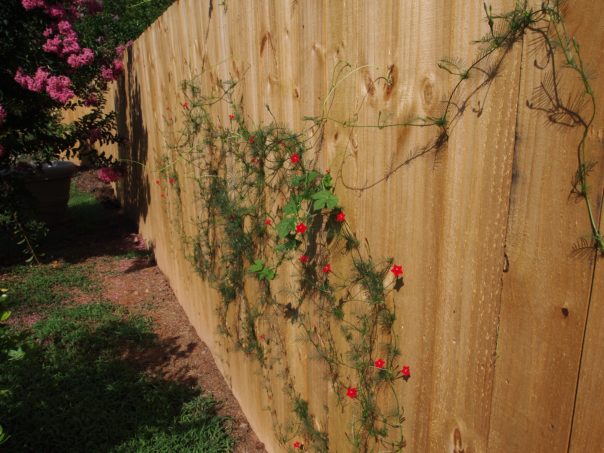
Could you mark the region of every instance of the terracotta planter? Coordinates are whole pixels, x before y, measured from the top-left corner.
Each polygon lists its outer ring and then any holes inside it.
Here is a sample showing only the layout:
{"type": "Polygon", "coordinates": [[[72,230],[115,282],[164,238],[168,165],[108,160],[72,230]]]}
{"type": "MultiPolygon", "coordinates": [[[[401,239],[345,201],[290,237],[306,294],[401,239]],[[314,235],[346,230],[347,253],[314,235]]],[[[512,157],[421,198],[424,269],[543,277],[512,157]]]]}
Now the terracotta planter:
{"type": "Polygon", "coordinates": [[[55,224],[63,220],[66,214],[70,191],[70,184],[71,178],[76,171],[78,167],[71,162],[65,161],[56,161],[49,164],[45,164],[38,170],[26,177],[26,188],[32,195],[36,203],[35,210],[37,216],[42,220],[49,224],[55,224]]]}

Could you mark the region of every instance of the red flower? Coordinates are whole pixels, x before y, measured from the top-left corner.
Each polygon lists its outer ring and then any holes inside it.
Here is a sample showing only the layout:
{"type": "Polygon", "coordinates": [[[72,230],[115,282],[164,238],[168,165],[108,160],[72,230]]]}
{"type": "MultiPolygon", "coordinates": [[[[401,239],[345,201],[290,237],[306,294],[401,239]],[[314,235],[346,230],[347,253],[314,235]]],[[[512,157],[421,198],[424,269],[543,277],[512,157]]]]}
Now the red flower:
{"type": "Polygon", "coordinates": [[[250,144],[254,144],[255,138],[255,136],[250,136],[249,141],[250,144]]]}
{"type": "Polygon", "coordinates": [[[229,119],[232,120],[236,117],[235,116],[234,114],[229,114],[229,119]]]}
{"type": "Polygon", "coordinates": [[[293,448],[296,449],[300,449],[302,445],[299,441],[295,441],[293,444],[293,448]]]}
{"type": "Polygon", "coordinates": [[[265,340],[266,336],[265,338],[265,334],[261,334],[259,337],[260,340],[265,340]]]}
{"type": "Polygon", "coordinates": [[[299,259],[301,263],[305,264],[308,263],[309,259],[310,258],[306,255],[302,255],[299,259]]]}
{"type": "Polygon", "coordinates": [[[394,275],[397,278],[403,274],[403,269],[401,265],[396,265],[396,264],[392,267],[391,271],[394,275]]]}
{"type": "Polygon", "coordinates": [[[339,222],[343,222],[345,219],[345,213],[342,211],[337,215],[336,220],[339,222]]]}
{"type": "Polygon", "coordinates": [[[175,180],[174,178],[170,177],[169,179],[169,183],[172,184],[174,184],[175,180]]]}
{"type": "Polygon", "coordinates": [[[307,226],[303,223],[298,223],[300,224],[296,225],[296,232],[299,233],[304,234],[307,229],[307,226]]]}
{"type": "Polygon", "coordinates": [[[298,153],[294,153],[290,158],[290,161],[294,164],[298,163],[300,159],[298,153]]]}
{"type": "Polygon", "coordinates": [[[411,375],[410,371],[410,367],[407,365],[406,365],[402,367],[401,372],[404,378],[408,379],[411,375]]]}
{"type": "Polygon", "coordinates": [[[155,183],[158,185],[160,184],[160,180],[158,179],[154,181],[156,182],[155,183]]]}
{"type": "Polygon", "coordinates": [[[375,367],[381,369],[384,367],[385,363],[385,362],[381,357],[374,362],[375,367]]]}
{"type": "Polygon", "coordinates": [[[348,387],[346,394],[349,398],[353,399],[357,397],[357,388],[353,387],[348,387]]]}
{"type": "Polygon", "coordinates": [[[322,272],[326,274],[330,272],[331,272],[331,267],[329,263],[327,264],[322,268],[322,272]]]}
{"type": "Polygon", "coordinates": [[[272,224],[272,220],[269,218],[268,217],[265,221],[265,225],[270,225],[272,224]]]}
{"type": "Polygon", "coordinates": [[[184,109],[189,109],[189,105],[188,102],[185,101],[182,105],[184,109]]]}

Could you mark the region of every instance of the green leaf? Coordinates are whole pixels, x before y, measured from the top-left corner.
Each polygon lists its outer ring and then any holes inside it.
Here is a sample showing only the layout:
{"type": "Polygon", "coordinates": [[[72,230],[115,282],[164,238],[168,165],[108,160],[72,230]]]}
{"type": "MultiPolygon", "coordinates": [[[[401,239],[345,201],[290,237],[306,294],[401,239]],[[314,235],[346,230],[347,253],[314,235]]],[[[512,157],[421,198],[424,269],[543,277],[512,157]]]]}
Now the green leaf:
{"type": "Polygon", "coordinates": [[[258,259],[253,262],[255,263],[251,265],[248,270],[251,272],[256,273],[262,271],[264,268],[264,264],[263,260],[258,259]]]}
{"type": "Polygon", "coordinates": [[[338,206],[339,202],[337,197],[330,191],[326,190],[322,190],[312,195],[312,199],[314,200],[313,207],[316,211],[324,208],[332,209],[338,206]]]}
{"type": "Polygon", "coordinates": [[[0,444],[4,443],[10,436],[9,437],[3,429],[1,425],[0,427],[0,444]]]}
{"type": "Polygon", "coordinates": [[[21,360],[25,355],[25,353],[20,346],[16,349],[8,351],[8,354],[9,360],[21,360]]]}
{"type": "Polygon", "coordinates": [[[289,235],[294,229],[296,224],[296,220],[295,217],[285,217],[276,225],[276,229],[279,236],[282,239],[289,235]]]}
{"type": "Polygon", "coordinates": [[[319,173],[313,170],[312,170],[305,174],[305,182],[307,186],[315,180],[319,175],[319,173]]]}
{"type": "Polygon", "coordinates": [[[266,267],[259,273],[258,277],[261,281],[262,279],[266,280],[272,280],[275,278],[276,274],[275,270],[266,267]]]}
{"type": "Polygon", "coordinates": [[[293,238],[289,238],[283,243],[282,243],[276,247],[276,251],[281,253],[286,251],[295,250],[301,242],[293,238]]]}
{"type": "Polygon", "coordinates": [[[292,177],[292,185],[295,187],[297,187],[301,185],[305,178],[301,175],[297,175],[292,177]]]}
{"type": "Polygon", "coordinates": [[[2,311],[4,312],[0,312],[0,322],[3,322],[9,319],[11,315],[11,312],[9,311],[2,311]]]}
{"type": "Polygon", "coordinates": [[[299,203],[297,203],[297,200],[292,199],[285,205],[283,209],[283,213],[289,215],[297,215],[298,211],[299,211],[300,207],[299,203]]]}
{"type": "Polygon", "coordinates": [[[326,174],[323,179],[324,187],[328,189],[332,187],[333,181],[333,179],[331,175],[330,174],[326,174]]]}

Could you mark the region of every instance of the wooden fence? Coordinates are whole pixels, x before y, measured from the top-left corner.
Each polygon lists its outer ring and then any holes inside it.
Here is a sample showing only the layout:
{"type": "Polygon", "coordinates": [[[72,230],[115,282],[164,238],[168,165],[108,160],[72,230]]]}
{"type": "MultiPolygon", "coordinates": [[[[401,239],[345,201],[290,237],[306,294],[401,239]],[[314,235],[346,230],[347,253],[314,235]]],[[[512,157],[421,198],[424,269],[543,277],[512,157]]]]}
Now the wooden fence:
{"type": "MultiPolygon", "coordinates": [[[[280,446],[268,406],[283,424],[292,411],[277,376],[270,377],[271,397],[263,390],[264,376],[255,362],[217,333],[216,292],[199,277],[188,260],[175,217],[187,232],[195,215],[195,185],[186,182],[186,166],[177,162],[181,195],[177,204],[159,170],[171,153],[167,146],[183,117],[181,82],[201,74],[201,86],[211,90],[220,80],[239,79],[245,115],[258,124],[275,118],[295,130],[304,127],[303,117],[323,113],[327,98],[331,105],[319,159],[321,168],[339,168],[337,193],[346,209],[347,219],[376,256],[395,256],[405,267],[405,287],[393,298],[397,308],[396,332],[404,359],[413,373],[399,397],[404,409],[407,452],[604,452],[604,391],[604,261],[593,253],[575,254],[572,246],[590,231],[585,205],[569,196],[577,165],[577,129],[549,125],[545,114],[527,105],[544,79],[543,56],[530,32],[509,51],[495,79],[474,93],[469,89],[461,93],[467,103],[444,147],[401,165],[434,137],[434,128],[366,128],[349,126],[401,121],[412,116],[438,117],[457,79],[436,66],[446,55],[471,61],[478,47],[471,42],[488,32],[482,0],[382,0],[378,1],[280,0],[179,0],[129,49],[126,73],[111,94],[127,144],[113,151],[134,162],[119,191],[139,219],[142,233],[153,245],[157,261],[202,339],[207,343],[255,431],[271,452],[292,450],[293,437],[280,446]],[[332,92],[336,71],[345,61],[351,66],[332,92]]],[[[317,427],[329,433],[330,452],[353,451],[344,433],[350,412],[341,410],[320,367],[313,363],[311,347],[297,340],[297,333],[283,321],[289,339],[287,364],[296,378],[297,391],[308,401],[317,427]]],[[[570,1],[566,11],[568,32],[578,38],[585,61],[595,73],[604,74],[604,17],[596,1],[570,1]]],[[[587,139],[592,158],[604,162],[604,125],[601,114],[587,139]]],[[[604,163],[598,164],[590,178],[596,217],[601,224],[604,163]]],[[[592,81],[600,105],[604,105],[604,77],[592,81]]],[[[514,9],[514,0],[493,1],[495,11],[514,9]]],[[[217,105],[214,113],[226,122],[229,110],[217,105]]]]}

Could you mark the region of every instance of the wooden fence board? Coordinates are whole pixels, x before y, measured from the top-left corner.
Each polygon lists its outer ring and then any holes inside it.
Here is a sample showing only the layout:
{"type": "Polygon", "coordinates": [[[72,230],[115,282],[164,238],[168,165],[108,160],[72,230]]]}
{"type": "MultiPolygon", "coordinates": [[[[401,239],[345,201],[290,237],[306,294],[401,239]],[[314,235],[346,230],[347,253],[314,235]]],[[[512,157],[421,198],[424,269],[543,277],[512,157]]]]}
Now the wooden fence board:
{"type": "MultiPolygon", "coordinates": [[[[568,450],[573,453],[590,452],[604,452],[604,421],[600,413],[604,405],[604,396],[602,390],[604,378],[604,338],[602,324],[604,317],[604,257],[599,257],[596,262],[592,283],[590,303],[587,314],[580,369],[578,371],[578,385],[574,409],[572,428],[568,450]]],[[[603,53],[601,44],[604,39],[604,23],[598,19],[599,10],[593,3],[585,2],[581,7],[581,14],[574,14],[573,30],[582,44],[582,51],[587,55],[586,59],[593,65],[598,61],[598,73],[602,74],[601,58],[603,53]]],[[[592,158],[601,162],[590,179],[595,202],[594,209],[600,212],[600,231],[604,230],[604,211],[603,207],[604,191],[604,178],[602,146],[604,142],[604,122],[600,113],[588,143],[592,158]]],[[[592,81],[600,107],[604,93],[604,81],[599,77],[592,81]]]]}
{"type": "MultiPolygon", "coordinates": [[[[544,77],[544,72],[537,69],[534,62],[543,56],[527,37],[525,43],[514,169],[506,247],[509,271],[503,275],[503,286],[491,423],[488,451],[562,452],[567,450],[571,427],[579,366],[594,265],[593,255],[578,257],[572,255],[573,245],[590,231],[584,204],[569,197],[570,183],[577,168],[577,156],[574,152],[580,131],[555,127],[547,122],[542,113],[528,108],[525,103],[533,97],[534,89],[544,77]]],[[[595,11],[590,15],[585,11],[594,8],[589,2],[578,1],[568,8],[568,27],[572,34],[577,33],[585,60],[600,64],[594,57],[602,37],[602,28],[595,11]]],[[[594,188],[596,194],[603,183],[600,169],[591,181],[600,181],[594,188]]],[[[568,94],[569,84],[568,78],[559,84],[565,99],[568,94]]],[[[604,84],[595,80],[596,93],[604,91],[604,84]]],[[[601,370],[601,362],[594,366],[601,370]]]]}
{"type": "MultiPolygon", "coordinates": [[[[440,153],[430,153],[393,172],[395,167],[436,136],[434,130],[393,128],[350,128],[331,120],[326,126],[319,164],[332,170],[348,220],[362,240],[368,239],[374,258],[392,256],[405,267],[406,286],[394,296],[401,360],[412,367],[412,378],[398,389],[405,409],[407,452],[456,452],[565,451],[571,438],[571,451],[600,451],[603,431],[593,427],[603,401],[595,397],[604,370],[600,321],[604,308],[603,265],[597,264],[591,300],[591,313],[586,321],[594,261],[568,258],[574,242],[588,231],[584,206],[568,199],[569,183],[577,163],[572,151],[576,135],[547,126],[542,116],[524,105],[542,75],[534,66],[535,51],[527,41],[511,49],[496,79],[473,96],[440,153]]],[[[192,234],[198,201],[189,168],[165,144],[171,140],[168,117],[181,118],[184,99],[179,82],[200,73],[201,86],[210,93],[222,80],[239,79],[245,114],[252,124],[269,123],[273,113],[279,122],[298,131],[304,126],[303,116],[319,116],[327,105],[331,119],[376,124],[380,117],[400,121],[414,115],[438,117],[455,80],[435,66],[441,57],[453,56],[470,62],[477,48],[470,42],[487,31],[481,0],[342,1],[241,1],[179,0],[133,45],[126,75],[117,91],[116,104],[128,110],[120,113],[120,127],[129,132],[133,152],[142,159],[146,169],[138,190],[133,180],[124,187],[137,190],[137,208],[143,234],[153,243],[157,260],[201,338],[206,341],[252,425],[270,451],[286,451],[279,445],[273,424],[284,424],[293,411],[277,369],[265,372],[218,334],[217,293],[201,280],[185,257],[181,237],[192,234]],[[179,175],[180,199],[160,195],[170,189],[160,171],[167,161],[179,175]],[[333,100],[327,97],[337,67],[349,61],[351,73],[337,84],[333,100]]],[[[351,451],[345,432],[353,405],[342,409],[310,345],[300,341],[301,332],[288,321],[265,327],[281,330],[287,339],[285,364],[295,377],[297,391],[308,401],[317,427],[328,431],[331,451],[351,451]]],[[[569,26],[582,43],[586,60],[603,67],[600,44],[604,39],[598,6],[583,0],[569,6],[569,26]]],[[[212,111],[223,124],[228,124],[228,107],[219,105],[212,111]]],[[[595,148],[604,135],[600,119],[590,143],[595,148]]],[[[515,0],[504,0],[493,5],[498,12],[514,7],[515,0]]],[[[479,79],[471,79],[460,97],[469,96],[479,79]]],[[[289,269],[276,284],[286,288],[289,269]]],[[[604,92],[604,82],[596,80],[596,93],[604,92]]],[[[593,178],[604,186],[602,169],[593,178]]]]}
{"type": "MultiPolygon", "coordinates": [[[[587,322],[583,347],[583,353],[579,375],[577,394],[575,402],[572,430],[570,438],[569,452],[575,453],[590,452],[604,452],[604,421],[601,414],[601,410],[604,405],[604,396],[602,390],[602,382],[604,382],[604,346],[604,331],[601,326],[604,315],[604,258],[599,258],[596,264],[591,295],[591,305],[588,312],[587,322]]],[[[601,217],[600,228],[604,228],[604,217],[601,217]]]]}

